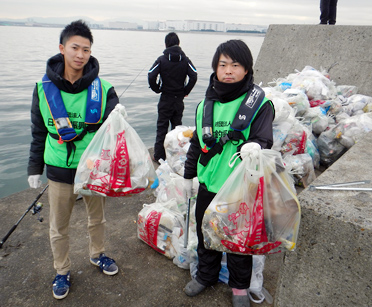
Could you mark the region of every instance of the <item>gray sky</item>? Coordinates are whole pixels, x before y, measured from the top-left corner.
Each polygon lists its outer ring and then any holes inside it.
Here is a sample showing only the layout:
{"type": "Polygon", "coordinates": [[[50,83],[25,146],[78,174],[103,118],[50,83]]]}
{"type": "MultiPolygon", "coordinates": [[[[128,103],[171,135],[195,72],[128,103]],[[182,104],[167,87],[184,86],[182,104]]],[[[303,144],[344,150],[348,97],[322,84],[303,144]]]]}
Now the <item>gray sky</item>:
{"type": "MultiPolygon", "coordinates": [[[[144,21],[167,20],[197,20],[220,21],[228,23],[236,23],[260,25],[279,24],[318,24],[320,12],[319,7],[320,0],[259,0],[255,1],[243,0],[136,0],[65,0],[61,1],[45,0],[0,0],[0,18],[13,18],[11,19],[34,17],[79,17],[86,16],[101,22],[105,20],[112,19],[119,21],[144,21]]],[[[337,25],[371,25],[372,7],[372,0],[342,0],[338,1],[337,18],[337,25]]]]}

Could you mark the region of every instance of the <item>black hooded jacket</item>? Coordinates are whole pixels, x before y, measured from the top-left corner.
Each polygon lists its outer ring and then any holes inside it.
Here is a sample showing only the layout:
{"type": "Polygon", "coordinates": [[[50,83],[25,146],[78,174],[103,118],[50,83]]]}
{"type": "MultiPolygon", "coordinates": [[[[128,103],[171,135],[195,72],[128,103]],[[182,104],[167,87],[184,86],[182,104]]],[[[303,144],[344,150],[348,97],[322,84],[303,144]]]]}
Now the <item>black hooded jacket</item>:
{"type": "Polygon", "coordinates": [[[158,57],[148,72],[148,82],[150,87],[154,92],[159,93],[185,96],[189,94],[196,83],[197,79],[197,73],[196,69],[189,58],[185,54],[179,46],[175,45],[165,49],[162,56],[158,57]],[[157,81],[158,75],[160,75],[160,79],[159,82],[157,81]],[[187,75],[189,79],[185,85],[187,75]]]}
{"type": "MultiPolygon", "coordinates": [[[[57,54],[48,60],[47,64],[46,73],[49,79],[61,90],[65,92],[74,94],[79,93],[88,87],[98,75],[99,71],[99,64],[96,58],[91,56],[83,71],[83,77],[78,80],[73,84],[63,78],[64,68],[64,58],[62,54],[57,54]]],[[[45,143],[48,132],[39,108],[39,101],[37,84],[34,89],[31,110],[31,127],[32,137],[28,167],[28,175],[34,175],[43,174],[44,164],[44,155],[45,143]]],[[[54,181],[72,184],[74,180],[76,169],[63,168],[47,165],[47,178],[54,181]]],[[[107,94],[106,108],[104,112],[103,120],[105,120],[119,101],[118,97],[113,87],[111,87],[107,94]]]]}

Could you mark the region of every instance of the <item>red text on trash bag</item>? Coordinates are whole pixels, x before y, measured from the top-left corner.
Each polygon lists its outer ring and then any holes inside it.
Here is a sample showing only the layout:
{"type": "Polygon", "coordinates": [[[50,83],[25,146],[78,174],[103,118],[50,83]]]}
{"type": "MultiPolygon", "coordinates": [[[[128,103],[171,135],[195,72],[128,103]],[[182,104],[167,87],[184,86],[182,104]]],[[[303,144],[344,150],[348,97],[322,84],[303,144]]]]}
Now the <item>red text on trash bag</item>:
{"type": "Polygon", "coordinates": [[[137,188],[132,190],[124,191],[114,191],[108,188],[103,186],[99,186],[90,184],[87,184],[87,188],[92,191],[96,192],[100,194],[103,194],[110,197],[120,197],[129,195],[133,194],[137,194],[142,192],[146,189],[144,188],[137,188]]]}
{"type": "Polygon", "coordinates": [[[138,221],[139,237],[150,246],[157,251],[165,255],[165,251],[162,250],[157,247],[157,239],[159,223],[162,215],[162,212],[160,212],[153,210],[145,217],[139,215],[138,221]]]}
{"type": "MultiPolygon", "coordinates": [[[[230,241],[225,240],[221,240],[221,243],[227,248],[233,252],[234,252],[251,255],[262,255],[266,254],[270,251],[278,247],[281,243],[280,241],[277,241],[273,243],[268,243],[264,246],[263,247],[258,249],[246,247],[242,246],[230,241]]],[[[278,253],[282,251],[278,251],[277,253],[278,253]]]]}
{"type": "Polygon", "coordinates": [[[263,199],[264,191],[264,177],[260,177],[254,204],[252,208],[252,212],[250,212],[249,206],[244,202],[240,203],[238,212],[231,213],[228,217],[228,220],[232,222],[236,227],[233,229],[229,229],[226,225],[223,229],[226,235],[235,236],[238,243],[225,240],[221,240],[221,242],[225,247],[234,252],[254,254],[264,254],[280,245],[281,242],[268,243],[268,240],[264,220],[263,199]],[[259,249],[252,247],[262,243],[267,243],[266,245],[259,249]],[[239,225],[243,225],[243,228],[238,229],[239,225]]]}
{"type": "Polygon", "coordinates": [[[90,175],[90,179],[101,181],[101,185],[93,184],[95,185],[89,184],[87,186],[90,190],[102,193],[108,196],[123,196],[129,194],[140,193],[145,189],[136,189],[131,191],[121,192],[117,190],[124,188],[130,188],[131,186],[128,149],[125,137],[125,131],[117,134],[117,138],[113,156],[110,155],[110,150],[102,149],[101,157],[95,161],[93,169],[90,175]],[[99,177],[99,168],[104,163],[109,163],[109,171],[106,175],[99,177]]]}
{"type": "Polygon", "coordinates": [[[129,160],[128,150],[126,140],[124,135],[125,131],[117,134],[117,143],[116,143],[114,156],[111,163],[110,175],[110,179],[111,187],[115,189],[123,187],[131,187],[129,160]]]}

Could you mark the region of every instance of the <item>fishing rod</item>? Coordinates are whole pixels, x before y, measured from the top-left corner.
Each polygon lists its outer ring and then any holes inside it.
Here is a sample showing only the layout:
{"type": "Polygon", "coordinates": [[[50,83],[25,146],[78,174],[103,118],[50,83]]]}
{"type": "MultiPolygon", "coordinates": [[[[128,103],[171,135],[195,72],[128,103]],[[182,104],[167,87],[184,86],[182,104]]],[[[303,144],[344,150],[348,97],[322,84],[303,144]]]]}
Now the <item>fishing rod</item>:
{"type": "Polygon", "coordinates": [[[142,72],[145,68],[144,66],[142,69],[137,75],[130,83],[122,93],[119,97],[119,99],[120,99],[122,95],[126,92],[131,85],[137,78],[142,72]]]}
{"type": "MultiPolygon", "coordinates": [[[[36,213],[39,214],[41,214],[40,213],[42,209],[42,204],[39,202],[38,204],[37,202],[46,190],[48,187],[48,185],[46,185],[46,186],[39,194],[21,217],[17,222],[17,223],[13,225],[13,226],[5,236],[0,242],[0,248],[2,248],[2,247],[5,242],[14,231],[22,220],[31,209],[33,209],[32,214],[35,215],[36,213]]],[[[43,217],[42,219],[39,215],[38,220],[41,222],[43,221],[43,217]]]]}

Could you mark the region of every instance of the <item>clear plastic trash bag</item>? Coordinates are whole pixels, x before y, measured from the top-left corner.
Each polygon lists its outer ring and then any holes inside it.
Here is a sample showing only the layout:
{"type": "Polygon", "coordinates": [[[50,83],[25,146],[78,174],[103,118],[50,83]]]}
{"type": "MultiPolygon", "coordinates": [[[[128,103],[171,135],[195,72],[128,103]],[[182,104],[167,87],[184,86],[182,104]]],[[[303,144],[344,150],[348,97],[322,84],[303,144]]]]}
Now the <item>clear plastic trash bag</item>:
{"type": "Polygon", "coordinates": [[[352,85],[336,85],[337,95],[341,95],[347,98],[353,95],[357,94],[358,90],[358,88],[356,86],[352,85]]]}
{"type": "Polygon", "coordinates": [[[300,116],[304,114],[310,107],[309,99],[306,95],[303,90],[299,89],[295,89],[291,88],[292,89],[288,89],[283,92],[282,97],[291,107],[295,109],[295,114],[296,116],[300,116]]]}
{"type": "Polygon", "coordinates": [[[181,254],[180,246],[183,244],[183,237],[185,226],[184,217],[177,209],[177,204],[174,198],[168,202],[163,204],[157,203],[153,203],[149,205],[145,204],[142,210],[138,213],[137,228],[137,232],[138,238],[160,253],[171,259],[181,254]]]}
{"type": "Polygon", "coordinates": [[[174,172],[179,174],[179,175],[183,176],[184,172],[184,167],[186,159],[186,155],[188,150],[190,146],[190,141],[192,137],[195,127],[189,127],[180,125],[175,127],[175,128],[167,133],[164,141],[164,145],[166,156],[166,160],[174,172]]]}
{"type": "Polygon", "coordinates": [[[264,149],[259,152],[259,157],[256,161],[247,157],[237,166],[210,204],[205,212],[202,224],[202,228],[204,239],[204,244],[206,248],[230,253],[255,255],[276,253],[277,252],[294,250],[296,245],[300,220],[300,206],[296,196],[292,178],[285,169],[280,153],[273,150],[264,149]]]}
{"type": "Polygon", "coordinates": [[[314,164],[312,158],[309,153],[303,153],[305,154],[292,155],[285,157],[283,160],[289,173],[292,174],[296,185],[306,187],[311,184],[310,183],[316,179],[315,171],[314,168],[314,164]]]}
{"type": "Polygon", "coordinates": [[[155,180],[156,176],[155,170],[150,156],[148,150],[136,132],[125,119],[127,117],[124,105],[118,104],[99,129],[81,157],[76,173],[75,180],[74,193],[89,196],[93,195],[117,197],[143,192],[149,184],[155,180]]]}
{"type": "MultiPolygon", "coordinates": [[[[164,203],[168,202],[172,198],[176,199],[177,204],[179,209],[181,213],[186,214],[187,204],[188,200],[186,195],[184,186],[187,179],[185,179],[177,173],[174,173],[167,162],[161,159],[160,160],[160,164],[156,171],[157,177],[159,183],[154,192],[156,198],[155,202],[160,203],[164,203]]],[[[199,184],[196,176],[193,180],[192,197],[195,196],[198,190],[199,184]]]]}
{"type": "Polygon", "coordinates": [[[329,166],[335,162],[339,158],[361,138],[367,133],[372,130],[372,118],[366,113],[350,117],[344,119],[334,126],[320,134],[317,140],[320,156],[320,161],[322,165],[329,166]]]}

